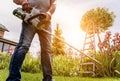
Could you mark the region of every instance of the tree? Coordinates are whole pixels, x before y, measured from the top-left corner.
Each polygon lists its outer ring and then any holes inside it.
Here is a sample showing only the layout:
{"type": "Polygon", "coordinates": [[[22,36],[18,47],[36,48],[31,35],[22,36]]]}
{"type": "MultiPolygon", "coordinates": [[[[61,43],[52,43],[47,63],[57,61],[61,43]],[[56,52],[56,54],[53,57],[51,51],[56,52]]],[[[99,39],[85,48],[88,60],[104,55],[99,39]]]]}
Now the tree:
{"type": "Polygon", "coordinates": [[[65,43],[64,43],[58,39],[57,40],[56,36],[60,38],[61,40],[65,40],[64,39],[61,35],[62,35],[62,31],[59,26],[59,23],[58,25],[57,23],[56,28],[54,31],[55,36],[53,36],[52,43],[52,53],[55,55],[65,55],[65,43]]]}
{"type": "Polygon", "coordinates": [[[99,8],[99,7],[95,9],[92,9],[86,12],[83,16],[80,23],[80,26],[83,31],[89,34],[92,34],[94,32],[91,30],[95,30],[95,33],[99,33],[105,31],[106,30],[111,26],[112,26],[115,16],[113,12],[109,12],[108,9],[103,8],[99,8]]]}

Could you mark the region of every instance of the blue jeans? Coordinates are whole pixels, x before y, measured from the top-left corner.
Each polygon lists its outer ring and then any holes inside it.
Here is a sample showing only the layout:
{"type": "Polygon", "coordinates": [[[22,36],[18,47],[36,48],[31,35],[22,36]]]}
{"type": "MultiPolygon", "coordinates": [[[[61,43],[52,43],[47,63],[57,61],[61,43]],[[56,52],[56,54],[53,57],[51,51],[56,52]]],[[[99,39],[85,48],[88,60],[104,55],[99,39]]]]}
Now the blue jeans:
{"type": "MultiPolygon", "coordinates": [[[[9,71],[9,75],[6,81],[20,81],[21,79],[21,75],[20,70],[24,60],[25,56],[28,51],[32,41],[35,34],[38,33],[39,38],[40,42],[41,50],[41,62],[43,74],[43,81],[52,81],[52,75],[51,60],[51,56],[50,58],[51,54],[51,35],[50,35],[47,33],[41,30],[39,31],[35,28],[23,22],[22,25],[22,29],[19,42],[16,47],[13,54],[10,62],[9,71]]],[[[47,31],[51,32],[51,27],[48,27],[44,29],[48,30],[47,31]]]]}

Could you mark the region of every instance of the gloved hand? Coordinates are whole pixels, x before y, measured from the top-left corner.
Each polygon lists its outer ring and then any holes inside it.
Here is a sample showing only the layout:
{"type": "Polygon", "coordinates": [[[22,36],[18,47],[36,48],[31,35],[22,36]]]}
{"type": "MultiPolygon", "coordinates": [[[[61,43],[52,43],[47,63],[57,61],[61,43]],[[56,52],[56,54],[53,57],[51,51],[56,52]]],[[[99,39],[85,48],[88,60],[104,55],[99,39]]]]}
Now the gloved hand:
{"type": "Polygon", "coordinates": [[[31,9],[30,3],[26,0],[24,0],[22,3],[22,9],[25,11],[30,11],[31,9]]]}
{"type": "Polygon", "coordinates": [[[29,2],[27,1],[29,0],[14,0],[12,1],[18,5],[22,5],[22,9],[25,11],[30,11],[31,7],[29,2]]]}

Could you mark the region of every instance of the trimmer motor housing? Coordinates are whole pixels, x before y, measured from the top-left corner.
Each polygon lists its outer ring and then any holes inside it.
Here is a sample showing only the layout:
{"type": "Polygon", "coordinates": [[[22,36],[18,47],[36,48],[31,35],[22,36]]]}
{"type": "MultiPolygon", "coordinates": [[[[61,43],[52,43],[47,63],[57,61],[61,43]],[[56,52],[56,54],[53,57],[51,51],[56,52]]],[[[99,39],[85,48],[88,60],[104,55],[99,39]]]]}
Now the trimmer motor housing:
{"type": "Polygon", "coordinates": [[[15,15],[15,16],[29,24],[33,25],[34,26],[38,28],[36,29],[40,29],[40,27],[45,27],[49,25],[50,23],[50,21],[44,21],[44,20],[46,17],[46,15],[42,13],[38,10],[34,8],[32,8],[29,12],[25,11],[22,10],[22,8],[18,8],[13,11],[13,15],[15,15]]]}

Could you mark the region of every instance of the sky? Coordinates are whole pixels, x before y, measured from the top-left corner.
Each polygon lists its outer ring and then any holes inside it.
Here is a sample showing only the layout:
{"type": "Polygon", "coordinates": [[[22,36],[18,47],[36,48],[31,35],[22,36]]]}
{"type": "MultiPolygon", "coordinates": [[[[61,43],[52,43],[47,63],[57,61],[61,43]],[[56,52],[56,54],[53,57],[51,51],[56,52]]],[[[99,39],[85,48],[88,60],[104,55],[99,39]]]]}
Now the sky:
{"type": "MultiPolygon", "coordinates": [[[[98,7],[103,7],[108,8],[110,12],[114,12],[114,13],[116,16],[115,20],[112,27],[108,30],[112,31],[112,33],[118,32],[120,33],[119,27],[120,27],[120,8],[120,1],[118,0],[57,0],[56,10],[54,14],[53,13],[52,24],[52,28],[54,31],[56,24],[57,23],[58,23],[63,32],[62,36],[65,38],[66,42],[67,42],[72,45],[79,49],[82,48],[85,33],[80,29],[80,22],[82,17],[88,10],[97,8],[98,7]]],[[[5,38],[11,40],[18,42],[21,30],[21,20],[12,15],[12,11],[16,8],[21,6],[17,6],[19,5],[14,4],[12,0],[0,0],[0,23],[4,25],[9,31],[10,32],[5,32],[5,38]]],[[[33,53],[38,52],[40,49],[38,45],[39,42],[37,36],[36,34],[31,45],[30,51],[33,53]]]]}

